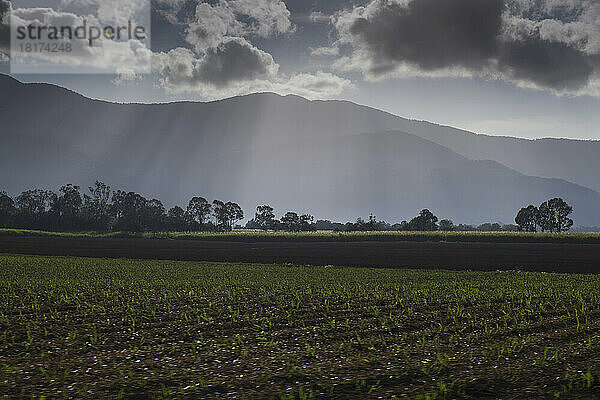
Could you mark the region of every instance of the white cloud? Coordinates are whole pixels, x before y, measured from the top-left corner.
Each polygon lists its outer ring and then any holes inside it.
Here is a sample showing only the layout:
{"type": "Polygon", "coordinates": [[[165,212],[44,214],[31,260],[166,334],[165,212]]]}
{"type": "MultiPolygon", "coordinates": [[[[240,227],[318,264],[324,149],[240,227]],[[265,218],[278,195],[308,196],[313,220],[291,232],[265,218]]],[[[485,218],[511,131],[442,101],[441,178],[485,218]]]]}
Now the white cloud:
{"type": "MultiPolygon", "coordinates": [[[[354,86],[350,80],[323,71],[281,74],[278,65],[271,55],[249,42],[254,37],[270,37],[294,32],[294,27],[290,20],[290,13],[282,0],[222,0],[209,4],[204,2],[197,5],[187,26],[185,38],[192,48],[176,48],[166,52],[153,53],[141,43],[100,40],[92,47],[85,41],[73,40],[73,53],[63,54],[52,62],[73,67],[113,68],[116,75],[112,82],[116,85],[137,84],[141,79],[140,72],[135,66],[141,61],[151,60],[152,70],[157,76],[159,86],[169,93],[193,93],[208,99],[214,99],[257,92],[273,92],[284,95],[295,94],[314,99],[331,98],[354,86]]],[[[24,25],[32,23],[77,26],[83,22],[82,17],[75,14],[48,9],[20,9],[17,14],[18,22],[24,25]]],[[[329,48],[312,49],[313,55],[334,56],[339,53],[335,47],[329,48]]],[[[159,5],[166,7],[179,7],[184,3],[180,0],[158,0],[159,5]]],[[[105,18],[110,15],[110,7],[101,7],[102,14],[105,18]]],[[[88,24],[100,24],[99,18],[88,18],[88,24]]],[[[41,55],[37,62],[50,61],[50,56],[41,55]]],[[[135,0],[131,0],[131,12],[135,13],[135,0]]],[[[99,0],[87,0],[92,7],[99,0]]]]}
{"type": "Polygon", "coordinates": [[[206,3],[201,3],[197,6],[196,11],[195,20],[188,25],[186,41],[192,45],[198,53],[202,52],[211,47],[215,47],[222,41],[225,36],[242,36],[244,33],[244,27],[242,23],[238,21],[236,16],[233,11],[224,1],[218,4],[213,6],[206,3]]]}
{"type": "Polygon", "coordinates": [[[283,1],[279,0],[221,0],[215,4],[201,3],[197,5],[194,20],[188,25],[186,39],[195,49],[199,53],[220,43],[225,36],[243,37],[256,36],[265,37],[292,32],[294,28],[290,20],[290,13],[283,1]]]}
{"type": "Polygon", "coordinates": [[[327,15],[320,11],[315,11],[310,14],[309,18],[312,23],[329,23],[331,20],[331,16],[327,15]]]}
{"type": "Polygon", "coordinates": [[[241,57],[239,66],[248,66],[253,63],[254,68],[247,71],[211,60],[212,55],[201,57],[196,56],[191,50],[182,48],[173,49],[167,53],[155,54],[153,66],[160,75],[159,86],[171,93],[195,93],[206,99],[215,99],[258,92],[272,92],[284,95],[294,94],[313,99],[328,98],[340,94],[343,90],[353,87],[351,81],[332,74],[319,71],[313,74],[309,73],[294,74],[288,77],[278,74],[279,65],[274,62],[271,56],[257,49],[246,42],[243,49],[237,49],[231,54],[224,54],[216,57],[238,57],[240,52],[248,55],[241,57]],[[216,66],[223,66],[229,70],[225,73],[221,71],[215,71],[216,66]],[[236,75],[241,72],[241,76],[236,75]]]}
{"type": "Polygon", "coordinates": [[[293,28],[290,18],[291,14],[284,2],[280,0],[231,0],[228,3],[232,10],[239,15],[249,17],[254,21],[247,24],[246,29],[251,33],[264,37],[291,32],[293,28]]]}
{"type": "MultiPolygon", "coordinates": [[[[158,53],[153,56],[153,70],[159,74],[159,86],[172,93],[194,93],[208,99],[214,99],[257,92],[273,92],[284,95],[295,94],[311,98],[328,98],[339,94],[344,90],[352,87],[351,81],[326,72],[302,73],[287,75],[279,75],[279,66],[270,54],[252,45],[249,40],[252,36],[269,37],[294,32],[294,27],[290,20],[290,13],[282,0],[221,0],[213,4],[201,3],[197,5],[194,17],[186,29],[186,41],[193,46],[193,51],[185,48],[177,48],[165,53],[158,53]]],[[[327,49],[315,49],[315,54],[337,54],[334,48],[327,49]]],[[[178,0],[161,0],[162,5],[171,2],[178,2],[178,0]]]]}
{"type": "Polygon", "coordinates": [[[311,56],[316,57],[329,57],[338,56],[340,52],[339,48],[336,46],[325,46],[327,47],[309,48],[311,56]]]}
{"type": "Polygon", "coordinates": [[[138,83],[142,80],[142,76],[131,69],[125,68],[121,68],[117,70],[117,76],[111,81],[114,85],[119,86],[125,86],[133,84],[138,83]]]}
{"type": "Polygon", "coordinates": [[[281,87],[277,92],[288,94],[295,94],[312,99],[329,98],[341,94],[344,90],[349,89],[354,87],[351,81],[333,74],[321,71],[314,73],[301,73],[292,75],[287,82],[280,83],[281,87]]]}
{"type": "Polygon", "coordinates": [[[121,25],[126,26],[129,21],[133,21],[142,24],[150,24],[150,0],[96,0],[98,3],[96,14],[101,21],[110,22],[121,25]]]}

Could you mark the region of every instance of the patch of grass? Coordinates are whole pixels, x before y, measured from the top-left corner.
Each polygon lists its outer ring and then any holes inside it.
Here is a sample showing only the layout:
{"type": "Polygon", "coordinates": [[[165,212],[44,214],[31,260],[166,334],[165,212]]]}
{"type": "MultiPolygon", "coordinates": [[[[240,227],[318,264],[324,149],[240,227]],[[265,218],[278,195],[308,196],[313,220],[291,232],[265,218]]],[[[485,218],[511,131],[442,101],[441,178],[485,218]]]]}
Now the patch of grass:
{"type": "Polygon", "coordinates": [[[3,228],[0,231],[0,236],[30,236],[45,237],[43,236],[52,237],[78,237],[101,238],[138,238],[151,237],[155,234],[138,233],[132,232],[98,232],[94,231],[76,232],[56,232],[36,230],[4,228],[3,228]]]}
{"type": "Polygon", "coordinates": [[[159,239],[221,241],[256,242],[264,241],[327,242],[391,241],[440,242],[473,242],[496,243],[555,243],[596,244],[600,243],[600,233],[535,233],[513,232],[343,232],[307,232],[299,233],[254,231],[238,230],[226,233],[153,232],[140,233],[120,232],[54,232],[14,229],[0,229],[0,235],[41,236],[110,238],[136,238],[159,239]]]}
{"type": "Polygon", "coordinates": [[[45,398],[81,397],[202,398],[251,398],[304,399],[326,397],[362,399],[367,397],[430,399],[455,398],[594,398],[600,387],[600,276],[507,272],[499,273],[339,268],[12,256],[0,256],[0,392],[10,397],[45,398]]]}

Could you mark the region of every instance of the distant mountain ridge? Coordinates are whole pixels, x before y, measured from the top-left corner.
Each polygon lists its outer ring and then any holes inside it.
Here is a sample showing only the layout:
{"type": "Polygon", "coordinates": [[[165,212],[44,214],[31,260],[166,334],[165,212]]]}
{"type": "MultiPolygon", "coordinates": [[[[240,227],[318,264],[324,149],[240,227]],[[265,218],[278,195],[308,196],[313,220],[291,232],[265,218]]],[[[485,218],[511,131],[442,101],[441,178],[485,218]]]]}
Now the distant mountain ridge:
{"type": "Polygon", "coordinates": [[[429,207],[443,217],[454,218],[457,222],[512,221],[517,208],[530,202],[537,204],[551,196],[562,196],[575,206],[576,225],[600,225],[600,177],[596,172],[600,166],[600,142],[550,139],[531,140],[481,135],[424,122],[407,120],[385,112],[343,101],[311,101],[295,96],[256,94],[207,103],[119,104],[93,100],[59,87],[43,84],[23,84],[7,76],[0,76],[0,188],[15,193],[31,187],[55,187],[66,182],[87,185],[98,179],[110,184],[163,199],[167,205],[185,203],[193,194],[238,201],[249,213],[257,204],[270,203],[280,211],[295,209],[338,220],[348,220],[374,212],[381,218],[397,221],[411,217],[423,207],[429,207]]]}

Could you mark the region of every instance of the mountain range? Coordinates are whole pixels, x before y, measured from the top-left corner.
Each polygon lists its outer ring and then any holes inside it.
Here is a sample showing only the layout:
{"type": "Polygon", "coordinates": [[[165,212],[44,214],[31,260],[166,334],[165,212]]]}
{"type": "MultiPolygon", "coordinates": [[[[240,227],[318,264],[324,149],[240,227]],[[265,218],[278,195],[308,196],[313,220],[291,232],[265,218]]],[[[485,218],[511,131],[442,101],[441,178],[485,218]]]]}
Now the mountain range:
{"type": "Polygon", "coordinates": [[[8,76],[0,75],[0,189],[14,195],[33,187],[55,189],[67,182],[87,187],[96,180],[163,200],[165,205],[184,204],[194,195],[238,202],[249,215],[258,204],[271,204],[280,213],[289,210],[308,212],[319,218],[346,221],[372,213],[390,222],[405,221],[427,207],[442,217],[465,223],[492,221],[511,222],[520,207],[560,196],[573,205],[575,225],[600,225],[600,142],[563,139],[545,139],[533,140],[483,135],[421,121],[408,120],[379,110],[343,101],[310,101],[300,97],[269,94],[255,94],[206,103],[120,104],[90,99],[60,87],[46,84],[24,84],[8,76]]]}

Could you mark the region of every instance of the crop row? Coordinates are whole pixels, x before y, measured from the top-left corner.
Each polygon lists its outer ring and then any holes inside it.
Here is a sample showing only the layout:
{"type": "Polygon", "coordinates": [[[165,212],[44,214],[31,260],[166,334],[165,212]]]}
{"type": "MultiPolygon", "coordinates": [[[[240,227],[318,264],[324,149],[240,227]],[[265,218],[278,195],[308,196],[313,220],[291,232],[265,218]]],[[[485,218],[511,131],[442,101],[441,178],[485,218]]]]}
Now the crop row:
{"type": "Polygon", "coordinates": [[[600,244],[600,233],[539,233],[517,232],[335,232],[331,231],[303,232],[298,233],[250,230],[236,230],[232,232],[218,233],[176,232],[150,232],[144,233],[122,232],[52,232],[17,229],[0,229],[0,235],[9,236],[41,236],[107,238],[138,238],[161,239],[218,241],[258,242],[263,241],[288,242],[348,242],[371,241],[454,242],[514,243],[557,243],[600,244]]]}
{"type": "Polygon", "coordinates": [[[496,273],[304,267],[300,266],[222,264],[9,256],[0,256],[0,392],[13,396],[78,397],[134,396],[164,398],[287,398],[336,397],[481,398],[486,396],[511,398],[588,397],[600,388],[600,276],[500,272],[496,273]]]}

